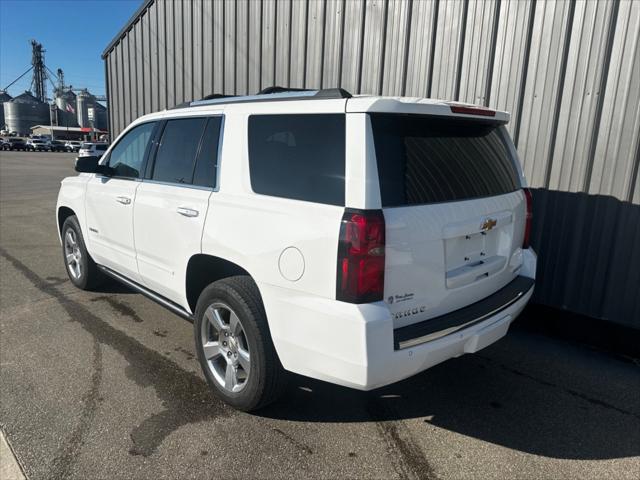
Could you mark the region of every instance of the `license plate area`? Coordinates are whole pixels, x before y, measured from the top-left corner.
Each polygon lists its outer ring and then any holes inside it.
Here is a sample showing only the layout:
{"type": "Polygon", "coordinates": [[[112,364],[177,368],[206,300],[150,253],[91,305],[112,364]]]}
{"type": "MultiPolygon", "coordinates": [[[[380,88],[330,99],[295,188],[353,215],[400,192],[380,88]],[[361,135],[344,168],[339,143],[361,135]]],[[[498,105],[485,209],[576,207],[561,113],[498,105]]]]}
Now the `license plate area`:
{"type": "Polygon", "coordinates": [[[479,218],[470,222],[452,224],[445,227],[444,232],[444,244],[446,289],[457,288],[488,278],[502,270],[506,264],[509,250],[511,246],[512,222],[511,212],[502,212],[493,216],[479,218]],[[487,229],[486,225],[491,225],[487,229]]]}

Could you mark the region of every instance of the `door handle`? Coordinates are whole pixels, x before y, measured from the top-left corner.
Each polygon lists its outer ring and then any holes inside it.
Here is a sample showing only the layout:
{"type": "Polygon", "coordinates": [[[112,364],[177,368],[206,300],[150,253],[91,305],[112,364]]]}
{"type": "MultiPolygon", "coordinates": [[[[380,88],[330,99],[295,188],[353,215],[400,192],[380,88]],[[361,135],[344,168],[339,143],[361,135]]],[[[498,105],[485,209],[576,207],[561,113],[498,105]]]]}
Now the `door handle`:
{"type": "Polygon", "coordinates": [[[131,198],[123,196],[119,196],[115,199],[120,203],[125,205],[129,205],[131,202],[131,198]]]}
{"type": "Polygon", "coordinates": [[[196,217],[200,214],[197,210],[189,208],[183,207],[177,207],[177,212],[182,215],[188,217],[196,217]]]}

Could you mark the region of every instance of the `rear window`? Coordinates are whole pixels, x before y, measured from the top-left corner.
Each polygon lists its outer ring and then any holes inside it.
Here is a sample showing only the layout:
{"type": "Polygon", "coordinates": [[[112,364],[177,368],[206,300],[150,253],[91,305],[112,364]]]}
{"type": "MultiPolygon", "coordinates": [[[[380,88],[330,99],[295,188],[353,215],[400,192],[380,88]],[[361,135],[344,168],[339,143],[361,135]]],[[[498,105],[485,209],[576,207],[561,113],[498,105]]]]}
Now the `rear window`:
{"type": "Polygon", "coordinates": [[[480,197],[501,195],[520,189],[519,176],[508,149],[506,133],[501,132],[501,126],[495,124],[474,122],[464,119],[391,114],[370,114],[380,182],[381,199],[383,207],[401,206],[456,201],[480,197]]]}
{"type": "Polygon", "coordinates": [[[267,195],[333,205],[343,206],[345,202],[345,114],[291,114],[289,115],[254,115],[249,118],[249,158],[251,185],[254,192],[267,195]]]}

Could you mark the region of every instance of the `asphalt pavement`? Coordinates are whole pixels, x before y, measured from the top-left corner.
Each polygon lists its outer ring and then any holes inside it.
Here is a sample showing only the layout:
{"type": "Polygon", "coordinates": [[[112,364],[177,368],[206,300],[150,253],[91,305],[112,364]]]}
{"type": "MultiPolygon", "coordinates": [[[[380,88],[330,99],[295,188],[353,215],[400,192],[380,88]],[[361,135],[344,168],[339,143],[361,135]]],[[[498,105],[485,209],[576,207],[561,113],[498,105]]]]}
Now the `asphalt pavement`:
{"type": "Polygon", "coordinates": [[[374,392],[362,393],[294,375],[283,400],[256,414],[239,413],[216,400],[209,392],[196,360],[191,325],[140,295],[112,283],[93,293],[76,290],[67,279],[55,227],[55,205],[60,179],[73,173],[73,154],[0,152],[0,426],[28,479],[326,478],[527,479],[640,479],[640,362],[516,327],[504,338],[481,352],[451,360],[410,379],[374,392]]]}

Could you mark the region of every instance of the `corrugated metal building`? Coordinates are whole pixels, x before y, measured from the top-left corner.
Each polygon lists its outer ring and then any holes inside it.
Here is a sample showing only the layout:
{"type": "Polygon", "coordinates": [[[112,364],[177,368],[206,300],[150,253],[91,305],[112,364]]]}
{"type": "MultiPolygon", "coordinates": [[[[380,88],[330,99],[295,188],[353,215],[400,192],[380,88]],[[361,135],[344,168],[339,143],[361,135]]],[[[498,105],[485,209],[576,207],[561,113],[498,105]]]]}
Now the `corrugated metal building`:
{"type": "Polygon", "coordinates": [[[110,112],[110,130],[114,136],[136,117],[212,93],[251,94],[271,85],[313,88],[341,87],[353,93],[418,96],[459,100],[511,111],[510,128],[530,184],[535,188],[535,244],[540,256],[536,300],[541,303],[640,328],[640,36],[640,1],[627,0],[572,1],[516,0],[147,0],[104,52],[110,112]]]}

